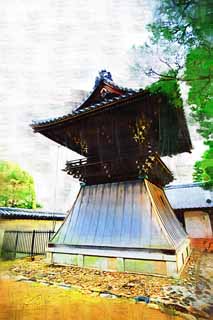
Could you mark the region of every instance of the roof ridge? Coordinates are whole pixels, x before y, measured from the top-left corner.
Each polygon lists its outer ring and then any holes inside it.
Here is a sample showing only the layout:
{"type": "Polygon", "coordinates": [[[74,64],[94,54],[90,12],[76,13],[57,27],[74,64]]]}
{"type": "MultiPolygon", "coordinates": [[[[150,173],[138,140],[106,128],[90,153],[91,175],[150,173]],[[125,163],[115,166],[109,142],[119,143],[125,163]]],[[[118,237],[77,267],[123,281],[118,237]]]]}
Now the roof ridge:
{"type": "Polygon", "coordinates": [[[193,183],[179,184],[169,185],[164,188],[167,189],[176,189],[180,188],[193,187],[201,187],[205,185],[205,183],[199,182],[193,182],[195,183],[191,182],[193,183]]]}
{"type": "Polygon", "coordinates": [[[20,208],[10,207],[0,207],[0,211],[9,211],[20,212],[20,211],[32,213],[32,212],[44,214],[59,214],[63,215],[67,214],[62,212],[48,211],[44,211],[33,209],[20,208]]]}
{"type": "Polygon", "coordinates": [[[101,80],[107,84],[112,85],[116,88],[120,89],[120,90],[132,92],[136,92],[138,91],[137,89],[133,89],[128,87],[124,87],[117,84],[115,82],[105,78],[106,79],[101,80]]]}

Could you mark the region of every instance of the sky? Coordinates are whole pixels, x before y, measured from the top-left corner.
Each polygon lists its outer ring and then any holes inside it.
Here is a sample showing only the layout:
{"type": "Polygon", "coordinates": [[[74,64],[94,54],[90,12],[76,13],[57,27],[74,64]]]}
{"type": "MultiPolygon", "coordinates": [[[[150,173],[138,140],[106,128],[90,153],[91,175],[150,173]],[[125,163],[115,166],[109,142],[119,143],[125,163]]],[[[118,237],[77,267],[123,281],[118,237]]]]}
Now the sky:
{"type": "MultiPolygon", "coordinates": [[[[0,159],[12,161],[17,163],[34,177],[38,202],[42,203],[44,210],[66,211],[71,205],[75,198],[79,188],[79,182],[62,172],[67,160],[77,159],[78,155],[69,150],[59,146],[50,140],[38,134],[34,134],[29,125],[32,121],[69,113],[74,105],[82,100],[84,94],[92,89],[98,71],[106,69],[112,73],[113,80],[120,85],[136,88],[142,85],[131,76],[130,69],[132,63],[131,46],[143,44],[149,36],[145,26],[152,21],[153,14],[156,1],[152,0],[34,0],[8,0],[0,2],[0,146],[0,159]]],[[[175,169],[176,165],[170,158],[169,163],[175,169]]],[[[187,159],[190,163],[189,154],[187,159]]]]}

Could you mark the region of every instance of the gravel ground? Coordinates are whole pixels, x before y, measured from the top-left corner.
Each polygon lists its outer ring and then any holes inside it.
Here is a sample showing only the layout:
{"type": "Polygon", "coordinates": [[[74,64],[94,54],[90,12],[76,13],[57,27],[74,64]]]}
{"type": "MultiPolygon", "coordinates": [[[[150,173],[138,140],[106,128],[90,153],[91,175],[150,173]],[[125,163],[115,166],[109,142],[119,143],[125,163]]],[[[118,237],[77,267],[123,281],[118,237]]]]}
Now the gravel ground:
{"type": "Polygon", "coordinates": [[[105,298],[116,298],[121,297],[130,298],[134,298],[136,302],[141,302],[148,297],[148,302],[153,303],[168,308],[174,309],[189,315],[195,316],[195,319],[210,319],[213,311],[212,286],[213,273],[212,268],[213,254],[197,251],[193,251],[188,263],[179,279],[167,278],[154,276],[114,272],[108,272],[89,269],[84,269],[72,266],[57,266],[47,265],[43,257],[38,257],[33,261],[27,258],[16,260],[9,268],[9,275],[17,281],[27,281],[38,282],[47,285],[56,285],[63,288],[71,290],[78,290],[88,295],[99,296],[105,298]]]}

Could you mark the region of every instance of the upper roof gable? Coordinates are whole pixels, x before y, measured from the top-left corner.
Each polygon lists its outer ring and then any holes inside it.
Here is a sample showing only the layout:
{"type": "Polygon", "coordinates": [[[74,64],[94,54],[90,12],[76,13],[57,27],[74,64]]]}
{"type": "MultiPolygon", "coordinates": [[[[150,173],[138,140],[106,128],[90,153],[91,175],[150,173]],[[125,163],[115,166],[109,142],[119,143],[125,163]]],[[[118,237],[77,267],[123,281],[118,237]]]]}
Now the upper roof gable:
{"type": "Polygon", "coordinates": [[[95,111],[100,107],[105,107],[105,106],[122,102],[122,101],[133,97],[137,97],[139,95],[144,95],[146,92],[146,90],[132,90],[134,89],[119,86],[112,81],[111,73],[105,70],[101,70],[96,78],[92,93],[91,91],[88,97],[81,104],[74,108],[72,110],[69,114],[55,118],[50,118],[43,120],[35,121],[33,120],[31,125],[35,131],[39,131],[39,128],[50,124],[51,125],[62,121],[67,120],[88,112],[89,111],[95,111]]]}
{"type": "Polygon", "coordinates": [[[95,104],[104,100],[110,99],[124,95],[130,92],[134,93],[135,91],[131,89],[119,87],[114,82],[107,79],[101,79],[97,85],[98,86],[95,86],[93,90],[84,102],[74,110],[76,111],[81,110],[87,107],[95,104]]]}

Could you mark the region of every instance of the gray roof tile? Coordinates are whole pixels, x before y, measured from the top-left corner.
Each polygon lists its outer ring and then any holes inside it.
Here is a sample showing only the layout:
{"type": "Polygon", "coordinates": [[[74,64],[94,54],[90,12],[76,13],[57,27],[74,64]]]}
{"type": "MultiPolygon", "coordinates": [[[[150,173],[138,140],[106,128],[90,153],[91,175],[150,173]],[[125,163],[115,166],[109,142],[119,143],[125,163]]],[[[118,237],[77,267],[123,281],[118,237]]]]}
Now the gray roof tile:
{"type": "Polygon", "coordinates": [[[97,109],[102,106],[106,104],[109,104],[114,102],[121,101],[131,96],[137,96],[139,92],[137,91],[132,90],[132,91],[125,93],[127,94],[122,94],[122,95],[109,98],[105,98],[105,99],[87,107],[80,109],[79,110],[80,106],[76,107],[78,108],[73,109],[72,113],[59,117],[46,119],[45,120],[35,121],[32,122],[32,126],[37,125],[41,125],[54,122],[57,121],[71,117],[74,115],[81,114],[86,112],[89,110],[93,109],[97,109]]]}
{"type": "Polygon", "coordinates": [[[195,184],[188,184],[174,185],[168,186],[165,188],[165,192],[171,205],[174,209],[183,209],[204,208],[212,208],[213,206],[213,190],[207,190],[202,187],[202,184],[198,183],[193,183],[195,184]]]}
{"type": "Polygon", "coordinates": [[[39,219],[58,220],[62,220],[64,219],[66,215],[65,213],[53,212],[40,211],[36,210],[28,209],[17,208],[5,207],[0,207],[0,217],[3,218],[25,218],[39,219]]]}

